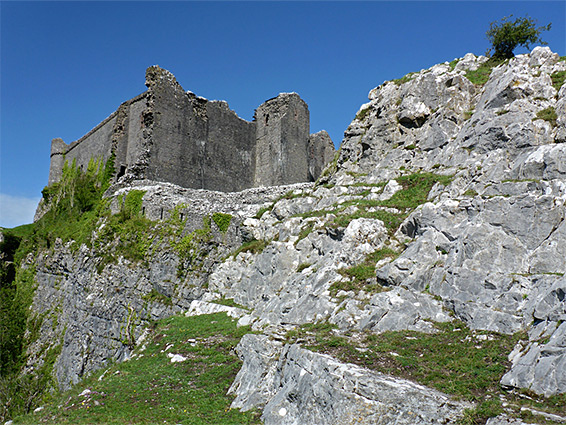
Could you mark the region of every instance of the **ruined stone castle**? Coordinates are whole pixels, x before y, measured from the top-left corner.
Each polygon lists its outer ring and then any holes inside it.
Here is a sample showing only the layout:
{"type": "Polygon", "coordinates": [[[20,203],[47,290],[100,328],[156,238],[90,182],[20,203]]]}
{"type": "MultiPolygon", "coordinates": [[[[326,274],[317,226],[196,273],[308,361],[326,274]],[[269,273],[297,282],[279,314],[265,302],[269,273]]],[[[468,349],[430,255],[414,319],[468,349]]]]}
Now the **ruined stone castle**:
{"type": "Polygon", "coordinates": [[[285,93],[267,101],[258,107],[251,122],[239,118],[224,101],[210,101],[185,91],[170,72],[154,65],[146,70],[147,91],[124,103],[112,114],[82,138],[68,145],[60,139],[52,140],[49,185],[60,180],[64,163],[75,161],[77,166],[86,169],[90,158],[101,158],[105,161],[114,156],[115,178],[147,179],[173,183],[184,187],[231,192],[253,187],[282,185],[316,180],[326,164],[334,155],[333,143],[325,131],[309,135],[309,113],[307,105],[296,93],[285,93]]]}

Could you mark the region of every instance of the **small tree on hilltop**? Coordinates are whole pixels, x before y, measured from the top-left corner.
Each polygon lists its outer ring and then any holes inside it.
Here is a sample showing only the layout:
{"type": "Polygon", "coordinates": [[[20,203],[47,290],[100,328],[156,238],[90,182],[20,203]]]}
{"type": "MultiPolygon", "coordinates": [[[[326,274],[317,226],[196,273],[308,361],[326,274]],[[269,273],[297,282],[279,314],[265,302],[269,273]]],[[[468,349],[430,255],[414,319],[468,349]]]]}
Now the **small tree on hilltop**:
{"type": "Polygon", "coordinates": [[[536,28],[536,21],[530,17],[518,18],[511,22],[512,14],[508,17],[504,17],[500,22],[492,22],[489,29],[486,33],[488,39],[492,44],[494,51],[493,57],[500,59],[512,58],[514,56],[513,52],[516,47],[520,45],[530,49],[530,44],[539,43],[542,45],[548,44],[539,37],[541,32],[550,30],[551,22],[546,26],[536,28]]]}

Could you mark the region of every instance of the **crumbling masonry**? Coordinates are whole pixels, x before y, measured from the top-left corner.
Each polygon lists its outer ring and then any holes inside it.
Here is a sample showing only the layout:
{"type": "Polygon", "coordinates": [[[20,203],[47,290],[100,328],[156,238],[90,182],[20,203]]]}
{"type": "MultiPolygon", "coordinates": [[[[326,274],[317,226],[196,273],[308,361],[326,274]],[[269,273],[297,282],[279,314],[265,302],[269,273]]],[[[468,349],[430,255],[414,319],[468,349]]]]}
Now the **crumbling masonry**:
{"type": "Polygon", "coordinates": [[[324,166],[334,155],[334,145],[325,131],[309,135],[309,112],[306,103],[295,93],[285,93],[267,101],[257,108],[252,123],[239,118],[224,101],[209,101],[183,89],[170,72],[153,65],[146,70],[147,91],[136,97],[123,103],[114,113],[83,137],[69,145],[58,139],[52,140],[49,185],[60,180],[64,163],[75,161],[78,167],[86,168],[91,158],[101,158],[105,161],[114,155],[116,178],[147,179],[173,183],[184,187],[232,192],[254,187],[282,185],[316,180],[324,166]]]}

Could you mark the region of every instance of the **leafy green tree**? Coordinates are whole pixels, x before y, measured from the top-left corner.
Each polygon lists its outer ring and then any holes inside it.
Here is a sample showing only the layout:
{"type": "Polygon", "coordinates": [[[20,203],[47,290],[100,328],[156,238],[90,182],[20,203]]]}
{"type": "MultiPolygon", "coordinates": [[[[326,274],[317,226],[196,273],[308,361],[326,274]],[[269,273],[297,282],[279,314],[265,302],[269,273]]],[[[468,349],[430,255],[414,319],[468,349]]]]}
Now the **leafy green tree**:
{"type": "Polygon", "coordinates": [[[513,15],[504,18],[498,22],[492,22],[489,29],[486,33],[488,39],[492,44],[494,51],[493,58],[502,59],[512,58],[514,49],[518,46],[523,46],[530,50],[530,44],[540,43],[542,46],[548,44],[540,38],[541,32],[550,30],[551,22],[546,26],[536,27],[537,22],[531,17],[518,18],[513,21],[511,19],[513,15]]]}

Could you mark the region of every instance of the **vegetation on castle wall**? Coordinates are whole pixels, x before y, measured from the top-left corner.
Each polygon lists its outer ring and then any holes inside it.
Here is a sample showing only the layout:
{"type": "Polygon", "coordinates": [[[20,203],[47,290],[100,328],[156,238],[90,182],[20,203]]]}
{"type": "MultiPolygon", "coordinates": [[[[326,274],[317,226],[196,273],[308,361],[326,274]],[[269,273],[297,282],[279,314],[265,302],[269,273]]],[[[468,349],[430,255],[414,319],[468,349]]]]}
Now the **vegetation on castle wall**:
{"type": "Polygon", "coordinates": [[[120,213],[126,216],[126,218],[130,218],[139,217],[141,213],[142,209],[143,196],[145,195],[145,191],[137,190],[130,190],[126,195],[122,209],[121,208],[120,213]]]}

